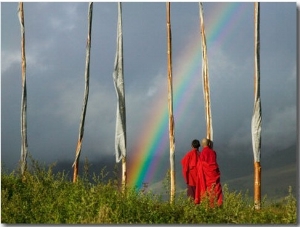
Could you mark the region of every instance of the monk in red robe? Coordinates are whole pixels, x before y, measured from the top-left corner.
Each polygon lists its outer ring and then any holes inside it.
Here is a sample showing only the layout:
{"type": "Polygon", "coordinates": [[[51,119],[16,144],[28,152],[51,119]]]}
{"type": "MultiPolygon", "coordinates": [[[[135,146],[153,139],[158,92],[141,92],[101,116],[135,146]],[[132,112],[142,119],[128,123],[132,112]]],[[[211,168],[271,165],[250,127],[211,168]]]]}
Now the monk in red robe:
{"type": "Polygon", "coordinates": [[[187,185],[187,194],[188,198],[195,199],[195,195],[197,176],[197,163],[199,156],[199,150],[200,144],[199,140],[193,140],[191,145],[193,149],[186,153],[186,155],[182,158],[181,162],[182,166],[182,172],[185,182],[187,185]]]}
{"type": "Polygon", "coordinates": [[[217,156],[215,151],[211,147],[211,141],[205,138],[201,140],[201,145],[203,148],[200,154],[199,160],[197,164],[197,177],[195,197],[195,203],[198,204],[205,198],[203,197],[208,197],[210,202],[210,207],[214,207],[216,201],[218,206],[222,205],[222,189],[220,181],[220,172],[219,167],[217,163],[217,156]]]}

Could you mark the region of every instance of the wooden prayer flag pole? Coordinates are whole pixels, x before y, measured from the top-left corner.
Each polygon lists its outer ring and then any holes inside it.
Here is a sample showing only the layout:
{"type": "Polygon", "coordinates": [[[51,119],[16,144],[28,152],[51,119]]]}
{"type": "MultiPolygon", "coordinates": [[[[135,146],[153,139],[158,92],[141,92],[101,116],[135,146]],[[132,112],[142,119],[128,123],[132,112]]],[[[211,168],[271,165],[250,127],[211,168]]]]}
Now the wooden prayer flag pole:
{"type": "Polygon", "coordinates": [[[19,5],[18,12],[19,20],[21,27],[21,56],[22,82],[22,86],[21,107],[21,162],[20,160],[21,168],[21,173],[24,178],[24,174],[27,167],[27,154],[28,150],[27,137],[27,98],[26,77],[26,64],[25,43],[25,34],[24,15],[23,2],[20,2],[19,5]]]}
{"type": "Polygon", "coordinates": [[[170,152],[170,187],[170,202],[172,203],[174,202],[175,194],[175,161],[174,163],[175,155],[175,146],[174,127],[173,106],[173,98],[172,77],[172,43],[171,32],[170,11],[170,2],[166,2],[167,14],[167,49],[168,71],[168,99],[169,121],[169,130],[170,152]]]}
{"type": "Polygon", "coordinates": [[[202,73],[203,91],[205,107],[206,130],[207,135],[205,136],[212,142],[213,140],[213,134],[212,121],[211,110],[210,91],[209,80],[208,65],[207,52],[206,37],[204,24],[203,7],[202,3],[200,1],[199,5],[200,21],[200,28],[202,40],[202,73]]]}
{"type": "Polygon", "coordinates": [[[254,6],[254,69],[254,107],[251,125],[252,137],[252,143],[254,158],[254,206],[258,211],[261,207],[261,168],[260,161],[261,153],[260,155],[261,143],[261,124],[262,120],[261,113],[260,85],[260,3],[255,1],[254,6]]]}
{"type": "Polygon", "coordinates": [[[84,132],[84,127],[86,112],[88,100],[89,90],[89,81],[90,63],[90,59],[91,39],[92,21],[93,3],[91,2],[89,3],[88,12],[88,33],[86,47],[86,58],[85,79],[85,86],[83,104],[81,117],[80,122],[78,140],[76,149],[76,153],[75,160],[72,166],[74,168],[73,177],[73,182],[76,182],[77,180],[79,164],[79,159],[81,151],[82,143],[84,132]]]}

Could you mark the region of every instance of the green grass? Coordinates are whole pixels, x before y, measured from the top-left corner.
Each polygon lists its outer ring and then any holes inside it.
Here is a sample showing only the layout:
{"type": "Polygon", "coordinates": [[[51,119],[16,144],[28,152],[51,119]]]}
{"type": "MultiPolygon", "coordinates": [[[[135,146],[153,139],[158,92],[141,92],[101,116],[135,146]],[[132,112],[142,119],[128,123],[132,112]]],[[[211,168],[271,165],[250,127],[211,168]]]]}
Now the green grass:
{"type": "MultiPolygon", "coordinates": [[[[290,188],[287,196],[280,201],[272,202],[263,197],[261,210],[254,210],[252,199],[245,193],[229,190],[228,185],[223,185],[223,195],[224,201],[222,207],[210,208],[205,201],[199,205],[195,205],[187,199],[184,192],[177,195],[173,204],[163,199],[166,195],[152,193],[151,191],[139,190],[135,188],[127,188],[125,193],[121,193],[117,177],[113,179],[106,179],[107,172],[102,171],[99,176],[93,176],[93,180],[88,180],[88,168],[85,168],[85,173],[79,178],[77,183],[72,183],[64,172],[55,174],[52,172],[53,166],[45,167],[32,160],[31,167],[22,179],[18,171],[8,173],[2,170],[1,179],[1,222],[9,224],[21,223],[34,224],[145,224],[231,224],[296,224],[297,218],[297,202],[290,188]]],[[[164,183],[167,188],[168,178],[164,183]]]]}

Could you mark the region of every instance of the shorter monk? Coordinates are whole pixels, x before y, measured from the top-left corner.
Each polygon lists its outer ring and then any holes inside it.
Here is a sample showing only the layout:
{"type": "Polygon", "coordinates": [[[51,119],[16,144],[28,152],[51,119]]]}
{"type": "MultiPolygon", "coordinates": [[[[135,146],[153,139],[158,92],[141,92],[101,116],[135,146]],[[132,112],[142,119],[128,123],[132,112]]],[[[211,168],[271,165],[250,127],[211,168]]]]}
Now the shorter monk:
{"type": "Polygon", "coordinates": [[[185,154],[181,161],[182,167],[182,172],[185,182],[187,186],[187,194],[188,198],[191,198],[194,202],[195,196],[196,185],[197,177],[197,163],[199,155],[199,150],[200,144],[199,140],[194,140],[192,141],[191,146],[192,149],[185,154]]]}

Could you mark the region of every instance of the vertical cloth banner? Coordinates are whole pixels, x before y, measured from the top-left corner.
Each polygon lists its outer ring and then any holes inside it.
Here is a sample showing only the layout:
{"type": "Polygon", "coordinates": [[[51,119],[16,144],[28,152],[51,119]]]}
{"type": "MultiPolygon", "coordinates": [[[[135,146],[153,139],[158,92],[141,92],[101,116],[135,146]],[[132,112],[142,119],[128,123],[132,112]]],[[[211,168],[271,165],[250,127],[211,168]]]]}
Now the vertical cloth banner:
{"type": "Polygon", "coordinates": [[[123,45],[122,22],[122,6],[120,2],[118,4],[118,13],[117,36],[117,47],[115,60],[114,67],[113,77],[114,85],[116,91],[117,97],[117,105],[116,120],[115,143],[116,163],[120,162],[121,159],[126,157],[126,119],[125,96],[124,80],[123,69],[123,45]]]}
{"type": "Polygon", "coordinates": [[[19,2],[18,15],[21,28],[21,44],[22,76],[22,86],[21,107],[21,140],[22,138],[21,145],[21,173],[23,176],[26,169],[27,163],[27,154],[28,150],[27,137],[27,98],[26,77],[26,65],[25,44],[25,32],[24,19],[24,15],[23,2],[19,2]]]}
{"type": "Polygon", "coordinates": [[[207,138],[213,141],[213,134],[212,121],[211,110],[210,93],[209,78],[208,67],[207,50],[206,41],[206,37],[204,25],[203,6],[201,2],[199,3],[200,23],[200,29],[202,37],[202,73],[203,91],[205,106],[206,129],[207,134],[207,138]]]}
{"type": "Polygon", "coordinates": [[[254,157],[254,161],[256,162],[260,162],[260,158],[261,138],[261,124],[262,120],[261,113],[261,109],[260,88],[260,57],[259,53],[260,49],[260,43],[259,38],[260,40],[259,23],[259,3],[255,3],[255,13],[254,11],[255,20],[254,29],[255,37],[254,55],[255,53],[254,60],[255,67],[254,78],[254,107],[252,119],[251,123],[252,139],[252,145],[254,157]]]}
{"type": "Polygon", "coordinates": [[[91,41],[92,21],[93,3],[91,2],[89,3],[88,12],[88,32],[86,48],[86,59],[85,66],[86,64],[85,71],[85,86],[83,104],[82,108],[82,112],[80,122],[78,139],[76,151],[76,155],[75,160],[73,164],[74,169],[73,182],[75,182],[77,177],[78,169],[78,164],[81,151],[82,143],[84,132],[84,128],[86,112],[88,100],[89,90],[89,81],[90,63],[90,59],[91,41]]]}

